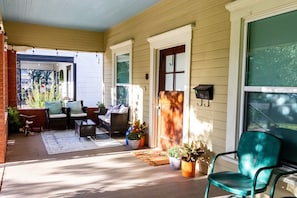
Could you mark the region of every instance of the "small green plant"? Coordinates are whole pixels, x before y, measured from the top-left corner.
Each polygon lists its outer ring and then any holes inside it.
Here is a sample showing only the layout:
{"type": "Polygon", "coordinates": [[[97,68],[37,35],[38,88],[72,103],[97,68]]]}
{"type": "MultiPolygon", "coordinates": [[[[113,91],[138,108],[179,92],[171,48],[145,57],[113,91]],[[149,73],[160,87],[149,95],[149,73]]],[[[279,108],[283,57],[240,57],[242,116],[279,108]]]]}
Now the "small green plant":
{"type": "Polygon", "coordinates": [[[193,142],[190,144],[185,143],[181,148],[182,161],[183,160],[189,162],[196,162],[204,153],[204,151],[193,142]]]}
{"type": "Polygon", "coordinates": [[[16,107],[9,107],[7,108],[8,116],[8,131],[11,132],[18,132],[20,127],[21,127],[21,122],[19,118],[19,113],[16,107]]]}
{"type": "Polygon", "coordinates": [[[98,101],[96,105],[99,107],[97,108],[105,108],[105,107],[104,103],[103,103],[99,101],[98,101]]]}
{"type": "Polygon", "coordinates": [[[169,157],[173,157],[179,159],[181,158],[180,146],[171,146],[173,147],[169,147],[167,151],[169,157]]]}
{"type": "Polygon", "coordinates": [[[131,131],[128,135],[128,139],[133,140],[140,140],[142,136],[146,135],[145,134],[145,130],[147,127],[145,122],[141,123],[140,120],[135,120],[137,121],[134,121],[132,125],[132,129],[131,131]]]}
{"type": "Polygon", "coordinates": [[[207,164],[208,165],[210,165],[212,161],[214,156],[215,156],[215,153],[210,150],[207,145],[207,144],[201,141],[199,142],[200,146],[199,146],[204,152],[200,158],[199,157],[199,162],[203,162],[207,164]]]}
{"type": "Polygon", "coordinates": [[[138,132],[130,132],[127,137],[129,140],[140,140],[141,136],[142,138],[142,133],[138,132]]]}
{"type": "Polygon", "coordinates": [[[44,106],[44,102],[47,101],[59,101],[60,99],[59,86],[52,85],[50,89],[46,88],[45,85],[44,85],[40,83],[35,83],[34,85],[31,93],[29,93],[28,97],[26,100],[26,104],[34,108],[43,108],[44,106]]]}

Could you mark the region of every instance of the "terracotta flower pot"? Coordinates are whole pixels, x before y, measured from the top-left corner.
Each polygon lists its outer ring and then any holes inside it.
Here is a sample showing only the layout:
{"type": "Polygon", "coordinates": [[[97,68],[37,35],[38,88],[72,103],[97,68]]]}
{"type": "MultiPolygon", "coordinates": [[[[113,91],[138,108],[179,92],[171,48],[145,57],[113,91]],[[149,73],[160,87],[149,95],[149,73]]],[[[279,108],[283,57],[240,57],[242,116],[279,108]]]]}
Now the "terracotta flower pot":
{"type": "Polygon", "coordinates": [[[198,162],[199,166],[199,172],[205,175],[209,174],[208,173],[208,168],[209,168],[207,163],[203,161],[200,161],[198,162]]]}
{"type": "Polygon", "coordinates": [[[187,177],[195,177],[196,166],[196,162],[189,162],[182,160],[181,167],[182,172],[182,176],[187,177]]]}
{"type": "Polygon", "coordinates": [[[139,141],[139,148],[143,148],[145,144],[145,136],[141,136],[140,140],[139,141]]]}

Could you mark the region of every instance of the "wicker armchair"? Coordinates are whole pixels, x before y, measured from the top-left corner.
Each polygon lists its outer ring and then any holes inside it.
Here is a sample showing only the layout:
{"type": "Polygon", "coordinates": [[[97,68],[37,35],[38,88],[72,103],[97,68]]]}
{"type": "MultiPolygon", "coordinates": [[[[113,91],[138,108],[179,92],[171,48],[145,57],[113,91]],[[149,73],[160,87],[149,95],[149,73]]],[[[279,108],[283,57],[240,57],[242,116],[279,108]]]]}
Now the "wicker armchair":
{"type": "Polygon", "coordinates": [[[82,100],[80,101],[69,101],[66,103],[66,107],[69,109],[68,112],[68,126],[70,129],[74,129],[75,127],[75,120],[86,120],[87,118],[87,109],[89,109],[85,106],[83,106],[83,102],[82,100]]]}
{"type": "Polygon", "coordinates": [[[63,107],[62,106],[60,101],[56,101],[54,102],[45,102],[45,109],[46,121],[46,125],[48,129],[53,129],[64,130],[68,128],[68,109],[63,107]]]}

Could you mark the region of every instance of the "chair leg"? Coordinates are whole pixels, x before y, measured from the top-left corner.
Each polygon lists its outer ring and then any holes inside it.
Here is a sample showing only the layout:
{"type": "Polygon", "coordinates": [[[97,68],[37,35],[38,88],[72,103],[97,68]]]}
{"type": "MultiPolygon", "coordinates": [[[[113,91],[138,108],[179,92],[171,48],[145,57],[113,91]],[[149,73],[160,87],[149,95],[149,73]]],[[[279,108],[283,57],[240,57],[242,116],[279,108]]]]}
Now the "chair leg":
{"type": "Polygon", "coordinates": [[[206,187],[204,198],[208,198],[209,190],[210,186],[210,182],[208,180],[208,183],[206,187]]]}

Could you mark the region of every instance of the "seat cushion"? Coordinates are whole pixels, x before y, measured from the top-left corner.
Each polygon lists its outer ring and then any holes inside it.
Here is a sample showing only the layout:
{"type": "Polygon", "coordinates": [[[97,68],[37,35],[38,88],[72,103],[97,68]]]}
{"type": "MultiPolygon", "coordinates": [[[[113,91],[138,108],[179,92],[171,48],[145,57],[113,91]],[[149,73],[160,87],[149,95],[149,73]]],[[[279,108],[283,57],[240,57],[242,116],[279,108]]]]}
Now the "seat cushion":
{"type": "Polygon", "coordinates": [[[62,106],[60,101],[47,102],[47,100],[44,105],[46,106],[44,107],[49,109],[49,114],[61,114],[62,112],[62,106]]]}
{"type": "Polygon", "coordinates": [[[87,113],[72,113],[71,112],[70,117],[87,117],[87,113]]]}
{"type": "Polygon", "coordinates": [[[129,107],[123,106],[125,105],[121,105],[121,106],[118,112],[121,113],[128,113],[129,107]]]}
{"type": "Polygon", "coordinates": [[[103,121],[109,124],[110,124],[110,116],[103,115],[99,115],[98,118],[103,121]]]}
{"type": "Polygon", "coordinates": [[[60,114],[51,114],[50,113],[49,118],[53,119],[56,118],[65,118],[68,116],[66,114],[62,113],[60,114]]]}
{"type": "Polygon", "coordinates": [[[82,108],[81,101],[72,101],[67,103],[67,107],[71,108],[70,109],[71,114],[78,114],[83,113],[82,108]]]}

